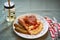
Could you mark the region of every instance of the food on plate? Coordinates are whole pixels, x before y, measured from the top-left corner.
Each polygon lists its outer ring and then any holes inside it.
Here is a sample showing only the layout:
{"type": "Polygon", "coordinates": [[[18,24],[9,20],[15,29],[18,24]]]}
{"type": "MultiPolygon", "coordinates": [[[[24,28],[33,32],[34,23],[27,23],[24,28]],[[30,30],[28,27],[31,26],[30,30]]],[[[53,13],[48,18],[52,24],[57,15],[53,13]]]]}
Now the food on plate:
{"type": "Polygon", "coordinates": [[[19,25],[15,23],[14,26],[15,26],[15,30],[18,32],[24,33],[27,34],[29,33],[23,28],[21,27],[23,26],[19,26],[19,25]]]}
{"type": "Polygon", "coordinates": [[[22,17],[19,17],[18,20],[18,24],[14,24],[15,28],[16,31],[19,32],[25,33],[33,35],[37,34],[42,31],[43,27],[43,25],[41,21],[37,19],[38,18],[34,15],[26,15],[22,17]]]}

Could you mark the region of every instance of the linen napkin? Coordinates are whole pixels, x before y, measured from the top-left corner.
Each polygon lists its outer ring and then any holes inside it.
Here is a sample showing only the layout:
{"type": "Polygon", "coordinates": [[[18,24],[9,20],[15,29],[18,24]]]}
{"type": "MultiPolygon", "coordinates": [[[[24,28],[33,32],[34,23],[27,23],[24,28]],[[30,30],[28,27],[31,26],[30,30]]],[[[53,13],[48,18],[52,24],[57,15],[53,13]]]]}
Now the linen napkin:
{"type": "Polygon", "coordinates": [[[51,35],[52,40],[57,40],[58,34],[59,29],[60,31],[60,24],[58,23],[54,20],[53,20],[50,18],[46,16],[47,17],[44,17],[48,23],[49,25],[49,31],[51,35]]]}

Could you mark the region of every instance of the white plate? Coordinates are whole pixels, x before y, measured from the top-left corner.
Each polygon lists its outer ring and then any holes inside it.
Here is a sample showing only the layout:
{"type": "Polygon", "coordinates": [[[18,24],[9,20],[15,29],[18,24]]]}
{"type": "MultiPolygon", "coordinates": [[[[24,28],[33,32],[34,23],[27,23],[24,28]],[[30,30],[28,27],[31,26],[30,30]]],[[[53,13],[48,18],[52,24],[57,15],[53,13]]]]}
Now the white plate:
{"type": "Polygon", "coordinates": [[[13,24],[13,29],[16,34],[24,38],[31,39],[39,38],[40,37],[44,35],[44,33],[45,35],[48,30],[48,24],[45,19],[41,16],[36,14],[32,14],[37,16],[36,17],[43,23],[43,30],[39,33],[36,35],[31,35],[20,33],[14,30],[15,29],[14,24],[15,22],[16,24],[18,20],[17,19],[22,16],[28,15],[32,15],[30,14],[26,14],[22,15],[19,15],[21,16],[17,17],[13,24]]]}

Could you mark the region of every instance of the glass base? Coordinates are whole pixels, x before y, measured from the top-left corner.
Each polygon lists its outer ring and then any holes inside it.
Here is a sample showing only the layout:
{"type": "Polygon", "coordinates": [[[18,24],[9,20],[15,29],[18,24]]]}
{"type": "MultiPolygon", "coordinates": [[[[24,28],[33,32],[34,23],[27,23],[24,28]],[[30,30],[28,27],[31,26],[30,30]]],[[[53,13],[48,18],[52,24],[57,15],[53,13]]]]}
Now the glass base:
{"type": "Polygon", "coordinates": [[[15,19],[16,18],[12,18],[10,17],[11,18],[8,17],[5,19],[9,22],[13,22],[15,19]]]}

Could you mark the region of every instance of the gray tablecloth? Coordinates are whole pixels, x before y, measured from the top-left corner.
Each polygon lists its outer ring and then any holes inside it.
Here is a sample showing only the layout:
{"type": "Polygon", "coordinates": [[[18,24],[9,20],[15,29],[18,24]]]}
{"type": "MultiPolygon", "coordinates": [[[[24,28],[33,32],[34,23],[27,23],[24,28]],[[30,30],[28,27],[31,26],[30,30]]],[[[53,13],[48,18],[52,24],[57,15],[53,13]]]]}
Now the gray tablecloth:
{"type": "MultiPolygon", "coordinates": [[[[18,16],[26,13],[35,13],[42,16],[48,16],[52,18],[52,17],[56,17],[56,19],[58,20],[58,22],[60,22],[60,7],[59,6],[60,1],[59,0],[58,1],[57,0],[10,0],[15,2],[15,8],[16,8],[16,11],[15,13],[17,18],[18,16]]],[[[22,38],[15,34],[12,27],[14,26],[12,25],[13,23],[11,23],[11,25],[8,25],[8,22],[5,19],[3,19],[4,18],[4,16],[0,17],[1,19],[0,19],[1,21],[0,21],[0,40],[28,40],[28,39],[24,39],[24,38],[22,38]],[[1,20],[3,19],[4,21],[1,20]],[[3,22],[1,23],[1,22],[3,22]],[[3,17],[3,18],[2,18],[3,17]]],[[[38,38],[33,40],[51,40],[51,37],[49,31],[42,37],[41,38],[38,38]]],[[[3,3],[6,2],[7,0],[0,0],[0,14],[2,14],[3,12],[2,11],[3,11],[3,3]]],[[[60,40],[59,37],[58,40],[60,40]]],[[[5,15],[4,13],[3,15],[5,15]]],[[[1,16],[1,15],[0,16],[1,16]]]]}

